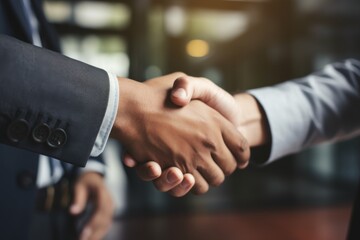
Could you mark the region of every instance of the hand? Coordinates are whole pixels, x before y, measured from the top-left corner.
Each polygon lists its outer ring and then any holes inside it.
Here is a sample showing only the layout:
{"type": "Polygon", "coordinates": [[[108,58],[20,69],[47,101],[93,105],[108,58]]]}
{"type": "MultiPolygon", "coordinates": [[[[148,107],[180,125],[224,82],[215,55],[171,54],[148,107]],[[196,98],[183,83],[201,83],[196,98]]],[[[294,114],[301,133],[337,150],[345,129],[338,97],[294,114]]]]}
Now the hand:
{"type": "MultiPolygon", "coordinates": [[[[174,82],[171,96],[172,102],[180,106],[184,106],[192,100],[197,99],[206,103],[211,107],[215,109],[232,122],[249,140],[251,146],[257,146],[268,142],[268,131],[266,121],[266,117],[255,99],[250,94],[238,94],[233,97],[207,79],[201,78],[196,78],[183,75],[174,82]]],[[[149,163],[146,165],[138,165],[137,169],[139,177],[144,180],[154,180],[155,185],[159,190],[168,191],[171,195],[180,196],[186,195],[190,188],[184,188],[180,185],[191,186],[191,180],[180,175],[176,169],[168,169],[162,173],[160,167],[153,163],[149,163]],[[177,176],[173,184],[166,180],[168,175],[177,176]],[[181,181],[181,184],[175,184],[181,181]]],[[[129,166],[135,166],[134,161],[130,156],[125,156],[124,163],[129,166]]],[[[245,168],[247,164],[243,164],[240,168],[245,168]]]]}
{"type": "Polygon", "coordinates": [[[186,76],[184,76],[177,79],[174,83],[171,94],[171,99],[173,103],[179,106],[184,106],[192,100],[198,100],[202,101],[217,111],[234,124],[237,128],[245,137],[251,147],[263,145],[269,141],[269,132],[266,115],[254,97],[247,93],[236,94],[232,96],[209,80],[204,78],[197,78],[186,76]]]}
{"type": "Polygon", "coordinates": [[[80,237],[81,240],[98,240],[103,239],[111,225],[112,221],[113,214],[114,208],[111,196],[104,183],[103,177],[97,173],[93,172],[86,172],[81,174],[77,180],[74,187],[74,200],[70,208],[70,213],[74,215],[79,215],[84,211],[88,201],[93,201],[94,206],[94,210],[90,218],[82,230],[80,237]]]}
{"type": "MultiPolygon", "coordinates": [[[[163,192],[167,192],[171,195],[175,197],[181,197],[185,195],[192,189],[195,184],[195,179],[193,175],[189,173],[183,174],[179,168],[172,167],[162,170],[159,164],[154,161],[150,161],[146,163],[142,164],[138,164],[129,154],[125,154],[123,161],[126,166],[132,168],[136,167],[136,171],[140,179],[144,181],[152,181],[154,185],[159,191],[163,192]]],[[[146,81],[145,84],[152,86],[160,86],[164,89],[172,89],[174,83],[176,79],[187,76],[183,73],[178,72],[169,75],[156,78],[146,81]]]]}
{"type": "MultiPolygon", "coordinates": [[[[111,135],[120,140],[128,151],[137,161],[142,163],[153,160],[160,164],[160,168],[177,167],[184,173],[191,173],[195,178],[194,192],[201,193],[208,191],[208,185],[218,185],[223,182],[225,175],[231,174],[235,170],[237,163],[242,164],[247,163],[249,156],[249,151],[245,140],[232,124],[215,111],[199,101],[192,101],[184,108],[177,108],[170,104],[167,98],[168,89],[164,88],[162,84],[147,85],[125,79],[120,79],[120,101],[118,115],[111,135]]],[[[166,78],[175,79],[172,74],[166,78]]]]}

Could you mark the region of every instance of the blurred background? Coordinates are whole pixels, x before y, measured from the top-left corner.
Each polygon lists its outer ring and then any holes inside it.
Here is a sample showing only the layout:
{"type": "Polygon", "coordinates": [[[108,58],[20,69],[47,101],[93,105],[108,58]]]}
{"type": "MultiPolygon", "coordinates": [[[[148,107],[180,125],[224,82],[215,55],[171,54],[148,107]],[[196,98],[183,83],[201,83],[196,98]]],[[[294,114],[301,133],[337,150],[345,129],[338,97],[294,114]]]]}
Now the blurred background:
{"type": "MultiPolygon", "coordinates": [[[[321,68],[328,63],[348,58],[360,58],[360,1],[356,0],[205,0],[111,0],[93,1],[71,0],[45,0],[45,6],[48,17],[55,25],[61,38],[64,54],[113,72],[120,76],[129,77],[140,81],[176,71],[181,71],[190,75],[207,77],[231,93],[273,84],[304,76],[321,68]]],[[[189,196],[179,199],[157,192],[151,183],[145,183],[138,180],[134,171],[121,168],[120,147],[112,141],[106,152],[109,165],[108,181],[118,205],[117,216],[118,221],[143,217],[174,216],[188,214],[202,214],[245,213],[334,206],[351,205],[354,198],[360,173],[360,138],[337,144],[323,145],[283,159],[263,168],[251,167],[243,171],[238,171],[227,179],[221,187],[213,188],[204,196],[189,196]]],[[[161,227],[155,231],[161,232],[161,227]]]]}

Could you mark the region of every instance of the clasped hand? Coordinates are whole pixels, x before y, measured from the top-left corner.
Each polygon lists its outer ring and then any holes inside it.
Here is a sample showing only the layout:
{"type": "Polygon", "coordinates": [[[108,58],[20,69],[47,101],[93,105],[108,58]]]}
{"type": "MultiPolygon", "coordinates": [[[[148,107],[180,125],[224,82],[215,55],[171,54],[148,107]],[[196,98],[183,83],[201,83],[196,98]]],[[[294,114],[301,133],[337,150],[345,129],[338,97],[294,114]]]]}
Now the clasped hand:
{"type": "Polygon", "coordinates": [[[235,127],[236,115],[233,111],[226,111],[234,105],[233,98],[208,80],[197,78],[190,78],[181,73],[175,73],[142,83],[137,82],[126,79],[119,78],[120,94],[119,108],[112,133],[113,137],[117,138],[127,150],[129,156],[125,158],[125,164],[130,167],[137,165],[139,176],[145,180],[153,180],[156,187],[162,191],[168,191],[175,196],[182,196],[192,189],[194,193],[201,194],[208,191],[209,185],[216,186],[222,183],[226,176],[234,172],[237,167],[244,168],[248,162],[250,153],[247,141],[235,127]],[[192,94],[179,91],[170,94],[173,84],[177,78],[176,85],[185,84],[186,89],[192,94]],[[219,104],[216,100],[221,93],[224,104],[219,104]],[[212,94],[218,95],[212,99],[212,94]]]}

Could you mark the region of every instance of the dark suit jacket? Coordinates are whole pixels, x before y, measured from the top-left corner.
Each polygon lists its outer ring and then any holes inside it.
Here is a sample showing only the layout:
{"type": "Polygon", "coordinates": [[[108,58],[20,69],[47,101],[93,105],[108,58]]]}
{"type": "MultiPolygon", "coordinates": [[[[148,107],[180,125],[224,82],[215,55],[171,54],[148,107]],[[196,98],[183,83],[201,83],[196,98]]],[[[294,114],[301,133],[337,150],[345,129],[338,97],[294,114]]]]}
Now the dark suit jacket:
{"type": "MultiPolygon", "coordinates": [[[[107,106],[109,87],[107,74],[102,70],[68,58],[58,53],[32,46],[30,29],[20,5],[21,0],[0,0],[0,7],[0,173],[0,239],[26,239],[29,223],[34,206],[38,160],[38,153],[54,157],[67,162],[81,166],[85,165],[89,156],[102,121],[107,106]]],[[[32,0],[34,10],[39,20],[40,29],[43,46],[55,51],[59,51],[59,45],[56,36],[47,22],[42,12],[40,0],[32,0]]]]}
{"type": "MultiPolygon", "coordinates": [[[[0,36],[0,54],[1,58],[0,71],[0,142],[6,144],[51,156],[67,162],[83,166],[86,162],[93,146],[104,116],[107,104],[109,91],[109,81],[106,72],[96,68],[63,56],[57,53],[33,46],[6,36],[0,36]],[[44,136],[47,132],[46,125],[51,131],[50,137],[44,136]],[[36,128],[40,125],[40,129],[36,128]]],[[[24,41],[29,41],[30,37],[26,22],[23,18],[21,10],[17,4],[21,1],[3,0],[0,5],[1,32],[19,38],[24,41]]],[[[39,15],[40,25],[40,31],[43,36],[45,46],[52,46],[58,51],[57,42],[53,43],[49,26],[41,13],[39,4],[33,4],[39,15]]]]}

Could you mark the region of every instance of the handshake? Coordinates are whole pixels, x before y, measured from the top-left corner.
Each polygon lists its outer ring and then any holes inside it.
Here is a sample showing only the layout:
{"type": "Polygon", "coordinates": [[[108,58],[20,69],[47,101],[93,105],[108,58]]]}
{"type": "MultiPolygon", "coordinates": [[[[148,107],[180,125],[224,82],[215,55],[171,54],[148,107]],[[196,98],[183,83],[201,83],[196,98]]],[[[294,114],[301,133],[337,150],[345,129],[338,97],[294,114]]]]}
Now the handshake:
{"type": "Polygon", "coordinates": [[[157,78],[141,83],[123,78],[118,78],[120,89],[120,97],[118,110],[111,136],[122,143],[127,152],[124,158],[125,165],[129,167],[135,167],[140,178],[147,181],[152,181],[157,189],[178,197],[183,196],[191,190],[196,194],[202,194],[208,191],[209,186],[218,186],[224,181],[225,177],[231,174],[238,168],[243,169],[248,165],[250,156],[250,146],[257,146],[265,143],[267,138],[265,128],[264,118],[255,99],[250,94],[239,94],[232,96],[207,79],[191,77],[181,73],[174,73],[169,75],[157,78]]]}

